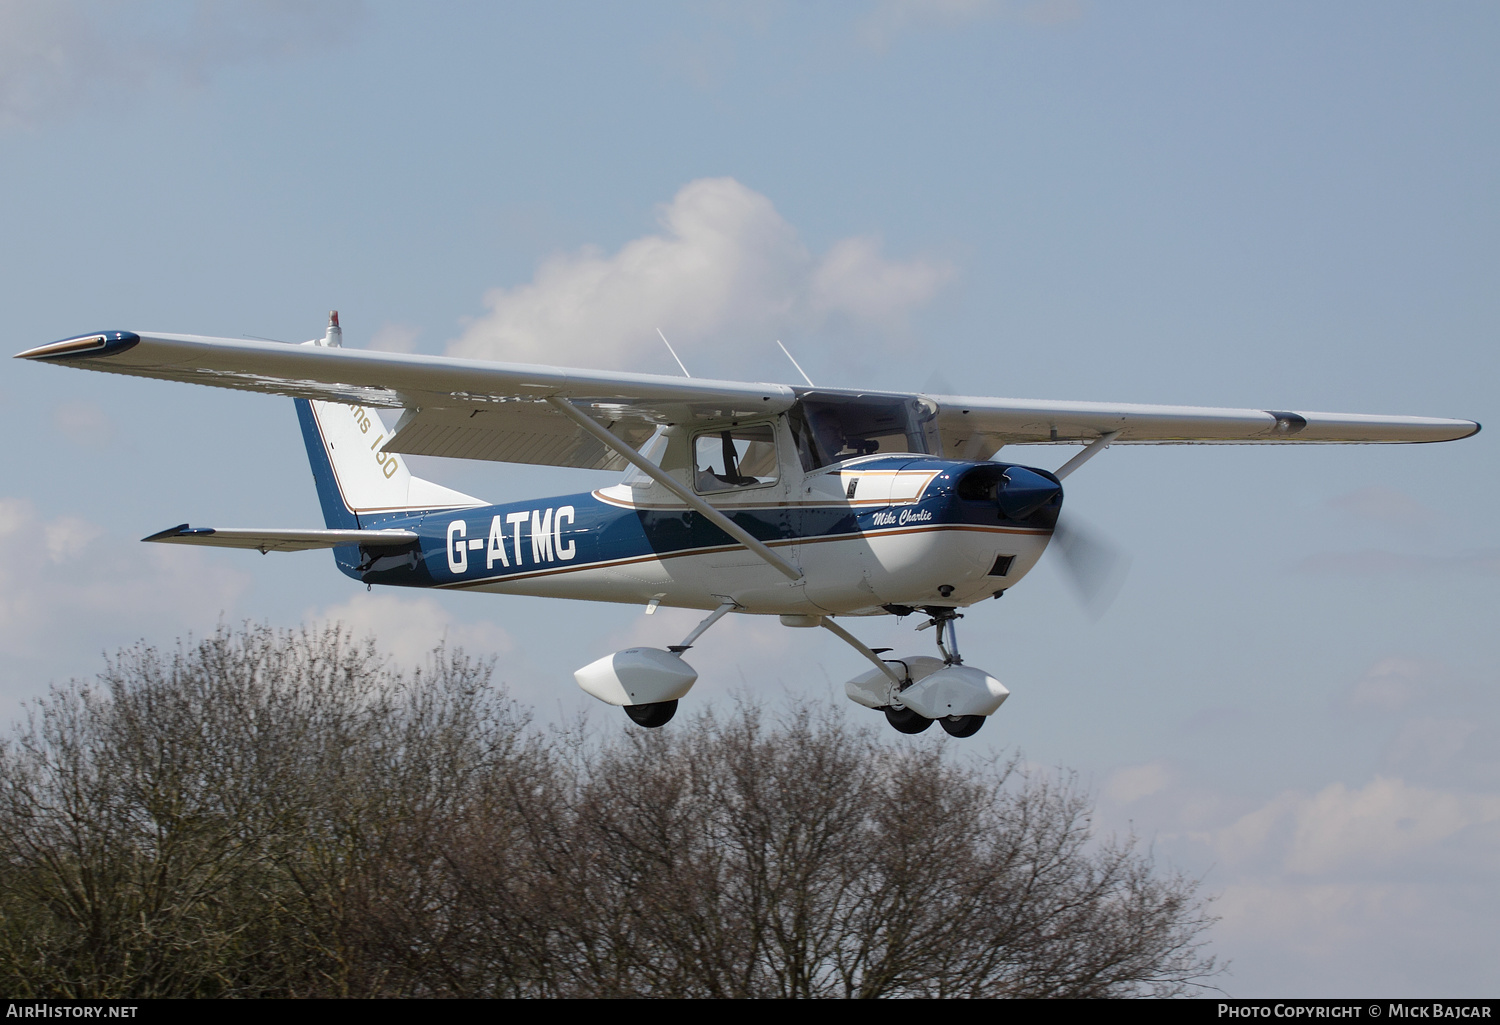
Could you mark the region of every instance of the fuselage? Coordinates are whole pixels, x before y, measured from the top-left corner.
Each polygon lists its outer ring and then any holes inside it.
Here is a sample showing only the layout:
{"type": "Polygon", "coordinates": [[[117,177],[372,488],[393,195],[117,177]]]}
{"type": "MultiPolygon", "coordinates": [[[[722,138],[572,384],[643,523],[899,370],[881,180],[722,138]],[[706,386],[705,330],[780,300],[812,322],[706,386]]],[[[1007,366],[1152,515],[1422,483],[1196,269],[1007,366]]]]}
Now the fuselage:
{"type": "Polygon", "coordinates": [[[952,461],[914,455],[874,455],[832,466],[774,487],[716,496],[714,506],[801,571],[803,579],[793,582],[703,517],[648,480],[544,500],[361,518],[368,527],[400,527],[416,532],[420,539],[404,551],[366,551],[352,545],[334,550],[341,571],[368,584],[443,588],[711,609],[730,599],[746,612],[770,614],[879,614],[888,606],[963,606],[993,596],[1018,582],[1042,555],[1055,523],[1062,494],[1019,516],[1007,515],[995,495],[1012,463],[952,461]]]}

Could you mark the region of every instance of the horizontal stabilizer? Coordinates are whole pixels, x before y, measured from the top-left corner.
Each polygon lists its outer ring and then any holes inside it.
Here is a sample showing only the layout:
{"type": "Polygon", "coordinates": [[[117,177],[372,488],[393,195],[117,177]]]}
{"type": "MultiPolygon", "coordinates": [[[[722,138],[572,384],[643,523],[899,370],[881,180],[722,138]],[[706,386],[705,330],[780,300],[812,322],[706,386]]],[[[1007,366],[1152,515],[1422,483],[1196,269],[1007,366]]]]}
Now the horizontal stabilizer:
{"type": "Polygon", "coordinates": [[[395,529],[262,529],[190,527],[187,523],[147,536],[143,541],[188,544],[259,550],[263,553],[274,551],[297,551],[331,548],[344,545],[358,545],[369,548],[383,547],[400,548],[416,543],[419,538],[414,531],[395,529]]]}

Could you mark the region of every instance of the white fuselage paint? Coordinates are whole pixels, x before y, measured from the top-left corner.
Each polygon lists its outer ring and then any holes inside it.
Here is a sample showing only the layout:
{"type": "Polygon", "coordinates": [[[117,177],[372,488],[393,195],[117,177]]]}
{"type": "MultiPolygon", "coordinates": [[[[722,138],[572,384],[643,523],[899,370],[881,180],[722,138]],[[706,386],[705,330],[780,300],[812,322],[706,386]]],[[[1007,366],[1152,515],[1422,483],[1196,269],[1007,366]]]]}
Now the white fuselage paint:
{"type": "Polygon", "coordinates": [[[746,550],[735,546],[657,558],[651,556],[578,566],[547,562],[533,573],[452,586],[485,592],[644,604],[656,598],[665,606],[712,609],[729,597],[747,612],[767,614],[879,614],[883,604],[966,606],[1013,586],[1037,563],[1050,537],[1050,531],[956,525],[906,525],[859,535],[804,539],[770,544],[803,572],[804,580],[794,583],[746,550]],[[1001,554],[1015,557],[1004,578],[987,575],[1001,554]]]}

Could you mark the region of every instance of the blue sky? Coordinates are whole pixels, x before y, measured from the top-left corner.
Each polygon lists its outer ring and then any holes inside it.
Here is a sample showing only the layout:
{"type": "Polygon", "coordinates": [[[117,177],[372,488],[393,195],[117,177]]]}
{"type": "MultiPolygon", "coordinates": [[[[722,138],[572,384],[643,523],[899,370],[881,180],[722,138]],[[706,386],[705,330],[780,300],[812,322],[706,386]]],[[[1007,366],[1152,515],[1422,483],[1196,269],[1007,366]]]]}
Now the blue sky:
{"type": "MultiPolygon", "coordinates": [[[[1495,425],[1500,306],[1500,12],[1492,5],[901,2],[676,4],[0,3],[0,292],[12,351],[98,327],[308,339],[340,308],[347,344],[673,372],[658,325],[695,374],[796,381],[779,336],[818,383],[997,395],[1465,417],[1495,425]]],[[[1500,817],[1497,483],[1493,432],[1442,446],[1115,448],[1069,479],[1068,508],[1133,557],[1119,600],[1097,621],[1081,610],[1047,560],[1025,583],[960,625],[965,657],[1004,679],[1013,696],[963,756],[1019,749],[1036,766],[1072,768],[1099,798],[1101,824],[1135,833],[1218,896],[1214,949],[1234,963],[1222,986],[1234,994],[1494,995],[1500,817]]],[[[631,608],[467,595],[364,593],[322,555],[162,550],[136,540],[170,524],[319,525],[318,509],[289,402],[6,361],[0,368],[6,471],[0,494],[0,711],[12,718],[51,682],[96,673],[103,652],[253,618],[288,627],[340,617],[410,659],[441,637],[499,657],[498,677],[552,722],[589,707],[570,670],[626,643],[672,644],[693,617],[631,608]]],[[[732,616],[695,648],[699,702],[745,693],[843,702],[840,682],[864,669],[835,639],[732,616]]],[[[494,502],[608,484],[586,472],[426,460],[419,472],[494,502]]],[[[910,622],[860,624],[867,642],[926,653],[910,622]]],[[[1039,447],[1012,456],[1052,468],[1069,452],[1039,447]]]]}

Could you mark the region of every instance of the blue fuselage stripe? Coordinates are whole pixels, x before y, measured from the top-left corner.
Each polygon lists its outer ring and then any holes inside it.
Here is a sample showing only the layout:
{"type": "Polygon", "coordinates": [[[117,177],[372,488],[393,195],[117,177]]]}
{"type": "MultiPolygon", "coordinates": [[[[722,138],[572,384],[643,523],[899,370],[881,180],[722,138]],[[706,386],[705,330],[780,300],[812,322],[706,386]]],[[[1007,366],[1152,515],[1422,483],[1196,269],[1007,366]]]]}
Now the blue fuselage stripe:
{"type": "MultiPolygon", "coordinates": [[[[420,539],[406,550],[364,550],[351,546],[334,550],[341,570],[365,582],[397,585],[464,587],[525,576],[742,547],[697,512],[683,508],[632,508],[601,500],[592,492],[541,500],[474,508],[362,516],[365,528],[402,528],[415,531],[420,539]]],[[[846,505],[773,505],[746,508],[720,507],[725,514],[760,541],[779,546],[918,529],[1000,529],[1028,533],[1049,533],[1037,524],[1006,521],[993,501],[967,501],[954,496],[951,479],[971,465],[925,460],[922,467],[940,471],[919,501],[861,507],[846,505]]]]}

